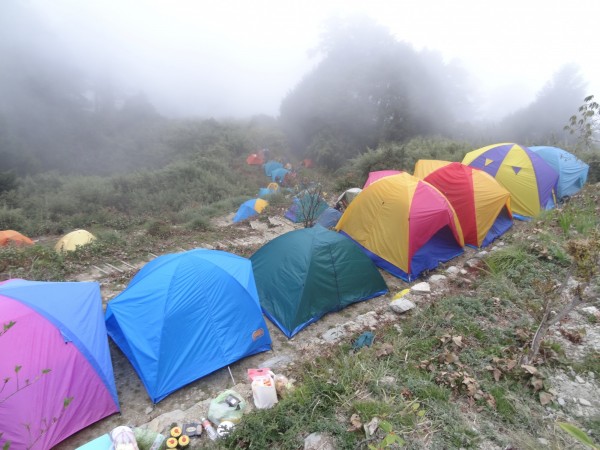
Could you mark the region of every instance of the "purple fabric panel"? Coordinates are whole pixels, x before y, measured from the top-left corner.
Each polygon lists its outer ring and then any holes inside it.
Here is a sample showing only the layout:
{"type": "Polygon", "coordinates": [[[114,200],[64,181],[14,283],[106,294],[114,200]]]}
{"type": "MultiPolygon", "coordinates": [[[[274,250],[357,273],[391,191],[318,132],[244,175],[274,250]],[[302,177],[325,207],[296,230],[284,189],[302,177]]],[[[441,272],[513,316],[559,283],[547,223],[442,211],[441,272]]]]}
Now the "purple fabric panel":
{"type": "Polygon", "coordinates": [[[0,296],[0,326],[12,321],[16,323],[0,337],[0,391],[0,420],[4,433],[0,441],[0,447],[7,441],[11,441],[11,448],[26,448],[34,444],[32,449],[48,449],[83,428],[117,411],[111,395],[89,363],[72,343],[66,343],[58,330],[48,321],[30,308],[11,298],[0,296]],[[65,399],[73,397],[70,404],[65,407],[65,399]],[[29,431],[25,425],[29,423],[29,431]]]}
{"type": "Polygon", "coordinates": [[[469,165],[469,166],[478,168],[483,170],[492,176],[495,177],[507,153],[513,147],[513,143],[508,145],[501,145],[494,147],[483,153],[473,160],[469,165]],[[485,162],[488,159],[494,161],[486,166],[485,162]]]}
{"type": "Polygon", "coordinates": [[[527,149],[527,153],[531,160],[536,179],[540,200],[540,204],[543,209],[547,209],[550,205],[554,205],[554,201],[553,192],[556,193],[559,175],[557,171],[533,151],[527,149]]]}

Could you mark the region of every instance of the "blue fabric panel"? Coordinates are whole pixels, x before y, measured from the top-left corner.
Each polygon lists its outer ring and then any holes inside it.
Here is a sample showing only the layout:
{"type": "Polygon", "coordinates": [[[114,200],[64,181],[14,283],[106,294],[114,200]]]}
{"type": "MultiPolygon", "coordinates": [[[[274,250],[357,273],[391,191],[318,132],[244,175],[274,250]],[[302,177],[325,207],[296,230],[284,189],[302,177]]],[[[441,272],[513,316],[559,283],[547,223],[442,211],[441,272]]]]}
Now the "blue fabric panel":
{"type": "Polygon", "coordinates": [[[412,280],[416,278],[424,271],[436,268],[440,262],[445,262],[457,256],[461,255],[464,251],[462,247],[457,243],[449,227],[446,226],[441,229],[423,246],[415,253],[411,262],[411,270],[408,278],[412,280]]]}
{"type": "Polygon", "coordinates": [[[498,216],[482,242],[482,247],[486,247],[494,240],[502,235],[512,227],[513,223],[512,219],[509,216],[505,206],[498,216]]]}
{"type": "Polygon", "coordinates": [[[323,211],[317,219],[316,223],[326,228],[330,228],[335,226],[341,217],[342,213],[334,208],[329,207],[323,211]]]}
{"type": "Polygon", "coordinates": [[[102,303],[99,284],[95,282],[44,282],[21,280],[13,280],[0,285],[0,293],[23,303],[42,315],[59,329],[65,340],[74,344],[93,367],[111,395],[118,409],[119,404],[107,339],[107,334],[103,316],[102,303]]]}

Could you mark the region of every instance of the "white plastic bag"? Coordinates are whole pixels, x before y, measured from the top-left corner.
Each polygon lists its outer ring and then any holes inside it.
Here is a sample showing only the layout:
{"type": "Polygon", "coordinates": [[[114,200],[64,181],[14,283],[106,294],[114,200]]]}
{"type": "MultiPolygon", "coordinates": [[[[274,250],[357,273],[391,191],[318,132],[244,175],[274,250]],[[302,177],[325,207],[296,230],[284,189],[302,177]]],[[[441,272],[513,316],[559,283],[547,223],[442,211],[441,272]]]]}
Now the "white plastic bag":
{"type": "Polygon", "coordinates": [[[110,433],[110,438],[112,443],[111,450],[139,450],[135,436],[135,435],[132,429],[126,426],[120,426],[113,429],[110,433]]]}

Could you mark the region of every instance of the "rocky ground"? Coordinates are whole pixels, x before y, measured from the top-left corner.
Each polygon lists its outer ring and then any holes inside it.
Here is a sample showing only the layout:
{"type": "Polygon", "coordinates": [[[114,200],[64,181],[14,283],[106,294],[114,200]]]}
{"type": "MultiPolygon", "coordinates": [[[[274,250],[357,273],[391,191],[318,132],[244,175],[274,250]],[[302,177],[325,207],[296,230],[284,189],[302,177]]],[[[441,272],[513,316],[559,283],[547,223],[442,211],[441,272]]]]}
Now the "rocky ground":
{"type": "MultiPolygon", "coordinates": [[[[267,320],[273,344],[271,351],[248,357],[180,389],[155,405],[149,399],[139,378],[128,361],[116,346],[110,341],[114,370],[122,414],[115,414],[83,430],[60,444],[57,449],[74,449],[120,425],[148,428],[162,433],[174,422],[198,419],[206,415],[210,401],[221,391],[232,388],[247,400],[249,409],[253,407],[251,388],[246,374],[249,368],[266,367],[291,379],[297,376],[296,369],[301,361],[317,355],[326,346],[352,341],[364,331],[373,331],[377,340],[377,328],[383,323],[393,322],[401,326],[403,314],[413,314],[424,304],[447,292],[449,278],[462,277],[467,280],[474,275],[467,269],[474,259],[486,256],[469,248],[463,256],[452,261],[427,280],[408,284],[399,279],[384,274],[389,290],[387,295],[353,305],[337,313],[329,314],[291,339],[287,338],[267,320]],[[392,297],[406,288],[411,288],[412,292],[403,298],[414,305],[415,311],[402,312],[398,307],[395,312],[389,307],[392,297]]],[[[590,372],[584,376],[575,374],[574,370],[555,370],[549,380],[556,394],[559,409],[547,408],[548,415],[564,420],[586,416],[600,417],[600,375],[590,372]]],[[[270,217],[266,220],[248,222],[237,225],[231,225],[231,216],[218,219],[214,224],[227,232],[222,235],[230,237],[213,242],[197,243],[200,247],[217,248],[241,254],[259,246],[279,235],[299,227],[280,217],[270,217]]],[[[576,360],[592,349],[600,352],[600,313],[593,306],[590,310],[572,312],[567,319],[551,330],[554,339],[560,341],[570,359],[576,360]],[[577,344],[566,337],[565,329],[576,330],[583,337],[577,344]],[[587,318],[590,314],[599,316],[595,323],[587,318]]],[[[127,286],[121,282],[115,283],[109,266],[77,276],[77,280],[95,280],[100,282],[103,299],[106,303],[127,286]]],[[[131,276],[146,262],[129,262],[131,267],[121,264],[119,270],[130,270],[131,276]]],[[[541,448],[548,444],[540,437],[539,441],[541,448]]]]}

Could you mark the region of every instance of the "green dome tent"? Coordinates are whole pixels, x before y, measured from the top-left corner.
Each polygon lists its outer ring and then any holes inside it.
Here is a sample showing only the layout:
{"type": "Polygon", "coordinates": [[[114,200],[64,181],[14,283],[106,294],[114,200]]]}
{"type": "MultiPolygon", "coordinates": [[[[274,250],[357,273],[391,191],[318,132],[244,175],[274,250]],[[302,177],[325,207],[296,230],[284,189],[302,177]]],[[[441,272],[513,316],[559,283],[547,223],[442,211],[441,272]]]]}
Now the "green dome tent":
{"type": "Polygon", "coordinates": [[[251,258],[257,288],[262,309],[266,316],[289,338],[327,313],[340,310],[353,303],[369,299],[387,293],[387,287],[380,273],[369,257],[362,252],[358,246],[345,236],[318,225],[314,227],[291,231],[274,239],[259,249],[251,258]]]}

